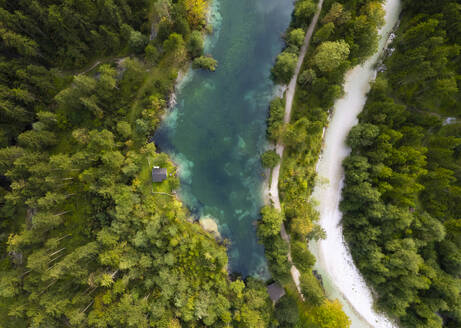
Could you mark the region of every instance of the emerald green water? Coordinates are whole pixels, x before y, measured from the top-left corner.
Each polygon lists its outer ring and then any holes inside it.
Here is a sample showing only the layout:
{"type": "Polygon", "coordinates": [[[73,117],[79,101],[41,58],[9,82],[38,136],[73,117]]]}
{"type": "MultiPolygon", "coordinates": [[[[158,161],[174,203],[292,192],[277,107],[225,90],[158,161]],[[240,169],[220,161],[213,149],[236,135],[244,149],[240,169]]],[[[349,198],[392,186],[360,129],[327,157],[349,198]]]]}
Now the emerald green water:
{"type": "Polygon", "coordinates": [[[268,276],[263,248],[257,241],[255,225],[263,202],[261,193],[263,174],[259,159],[265,145],[265,123],[269,102],[273,95],[274,87],[270,79],[270,69],[282,47],[281,35],[288,26],[293,8],[293,0],[220,0],[214,15],[214,35],[210,37],[206,50],[220,63],[216,72],[192,71],[178,90],[177,99],[178,103],[162,124],[155,137],[155,142],[162,151],[166,151],[180,167],[181,188],[180,193],[182,199],[195,215],[213,217],[217,223],[222,236],[230,240],[229,253],[231,271],[240,273],[244,276],[251,275],[268,276]]]}

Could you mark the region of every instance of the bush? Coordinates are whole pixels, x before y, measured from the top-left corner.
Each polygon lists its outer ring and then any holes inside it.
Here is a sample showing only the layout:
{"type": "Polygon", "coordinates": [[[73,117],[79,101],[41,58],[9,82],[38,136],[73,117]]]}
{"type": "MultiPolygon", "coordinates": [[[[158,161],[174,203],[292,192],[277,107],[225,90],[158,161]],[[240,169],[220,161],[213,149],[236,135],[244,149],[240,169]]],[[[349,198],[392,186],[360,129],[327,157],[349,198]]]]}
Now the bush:
{"type": "Polygon", "coordinates": [[[298,28],[291,31],[288,36],[287,41],[288,44],[291,45],[295,46],[299,48],[303,46],[305,35],[306,34],[304,30],[300,28],[298,28]]]}
{"type": "Polygon", "coordinates": [[[275,316],[279,323],[280,327],[295,327],[299,319],[299,314],[296,299],[292,296],[287,294],[283,296],[275,306],[275,316]]]}
{"type": "Polygon", "coordinates": [[[204,44],[202,35],[199,31],[195,30],[191,33],[191,35],[187,45],[189,53],[190,53],[193,58],[201,56],[203,52],[204,44]]]}
{"type": "Polygon", "coordinates": [[[142,33],[138,31],[133,30],[130,32],[129,39],[129,45],[131,49],[137,53],[141,53],[144,49],[147,43],[147,37],[145,37],[142,33]]]}
{"type": "Polygon", "coordinates": [[[263,239],[273,236],[280,234],[281,225],[284,219],[283,214],[278,210],[271,206],[264,206],[261,210],[261,219],[258,226],[258,235],[263,239]]]}
{"type": "Polygon", "coordinates": [[[291,250],[292,257],[294,265],[302,272],[307,272],[311,270],[316,261],[315,257],[309,250],[306,242],[300,241],[296,241],[292,243],[291,250]]]}
{"type": "Polygon", "coordinates": [[[268,138],[274,141],[278,140],[282,133],[283,124],[283,120],[285,108],[285,101],[281,98],[276,98],[271,101],[269,113],[267,134],[268,132],[268,138]]]}
{"type": "Polygon", "coordinates": [[[145,49],[144,51],[145,53],[145,58],[147,62],[152,64],[156,62],[157,62],[158,58],[159,60],[160,54],[157,48],[152,44],[148,44],[145,49]]]}
{"type": "Polygon", "coordinates": [[[326,300],[321,306],[314,308],[311,314],[313,320],[317,327],[322,328],[349,328],[351,324],[351,321],[342,309],[341,303],[337,300],[333,301],[326,300]]]}
{"type": "Polygon", "coordinates": [[[166,52],[172,52],[170,53],[176,52],[184,48],[184,41],[182,35],[175,33],[173,33],[169,35],[168,39],[163,42],[163,46],[166,52]]]}
{"type": "Polygon", "coordinates": [[[319,282],[312,272],[303,273],[300,278],[300,282],[301,290],[305,298],[306,302],[314,306],[318,306],[322,304],[325,298],[323,290],[321,287],[319,282]]]}
{"type": "Polygon", "coordinates": [[[299,76],[298,81],[302,86],[310,85],[317,77],[317,76],[314,70],[309,68],[309,69],[304,70],[299,76]]]}
{"type": "Polygon", "coordinates": [[[121,121],[117,123],[117,131],[124,139],[128,139],[132,134],[132,132],[131,127],[129,123],[125,121],[121,121]]]}
{"type": "Polygon", "coordinates": [[[300,0],[296,2],[295,7],[294,14],[297,25],[307,26],[311,18],[312,18],[316,11],[317,7],[315,3],[311,0],[300,0]]]}
{"type": "Polygon", "coordinates": [[[214,58],[207,56],[200,56],[193,61],[193,67],[196,68],[206,69],[210,71],[215,71],[217,66],[217,62],[214,58]]]}
{"type": "Polygon", "coordinates": [[[273,168],[280,162],[280,157],[276,152],[275,150],[268,150],[261,155],[261,159],[263,167],[272,169],[273,168]]]}
{"type": "Polygon", "coordinates": [[[276,62],[271,72],[273,78],[276,83],[283,84],[288,84],[294,73],[298,59],[298,57],[296,54],[284,51],[277,57],[276,62]]]}
{"type": "Polygon", "coordinates": [[[314,64],[318,67],[320,71],[325,72],[330,72],[338,67],[348,58],[350,51],[349,45],[343,40],[337,41],[326,41],[319,45],[314,56],[313,60],[314,64]]]}
{"type": "Polygon", "coordinates": [[[314,43],[319,43],[328,40],[332,33],[333,33],[335,26],[332,22],[331,22],[322,26],[315,34],[313,39],[314,43]]]}
{"type": "Polygon", "coordinates": [[[279,233],[273,237],[265,238],[263,241],[265,249],[266,256],[269,266],[270,271],[274,279],[283,284],[288,282],[292,279],[290,274],[290,270],[291,266],[288,260],[288,256],[289,246],[282,238],[279,233]]]}
{"type": "Polygon", "coordinates": [[[284,132],[283,139],[284,144],[288,147],[305,147],[308,134],[308,129],[311,123],[304,117],[292,124],[288,125],[284,132]]]}

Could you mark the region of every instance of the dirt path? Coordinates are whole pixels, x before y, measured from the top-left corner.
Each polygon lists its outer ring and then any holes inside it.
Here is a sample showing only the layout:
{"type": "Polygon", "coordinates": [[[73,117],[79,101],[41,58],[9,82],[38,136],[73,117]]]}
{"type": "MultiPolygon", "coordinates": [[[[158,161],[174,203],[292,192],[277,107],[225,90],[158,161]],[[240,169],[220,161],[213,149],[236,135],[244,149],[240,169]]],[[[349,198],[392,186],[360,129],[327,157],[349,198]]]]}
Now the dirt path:
{"type": "MultiPolygon", "coordinates": [[[[320,15],[323,3],[323,0],[319,0],[317,11],[312,20],[307,30],[303,45],[300,52],[294,75],[289,84],[285,93],[286,99],[284,122],[284,126],[290,123],[293,101],[297,84],[297,80],[306,54],[309,47],[312,36],[320,15]]],[[[269,188],[269,196],[275,208],[281,210],[278,188],[278,184],[281,162],[272,171],[272,182],[269,188]]],[[[299,270],[292,264],[291,271],[292,277],[302,298],[300,287],[300,279],[299,281],[300,274],[299,270]]],[[[284,146],[279,139],[276,148],[276,153],[283,159],[284,146]]],[[[286,231],[284,224],[281,225],[281,236],[289,245],[290,238],[286,231]]],[[[288,258],[291,264],[292,262],[291,257],[291,251],[289,251],[288,258]]]]}
{"type": "MultiPolygon", "coordinates": [[[[318,9],[309,26],[304,41],[304,43],[301,49],[294,75],[289,84],[285,93],[286,101],[284,119],[284,126],[290,123],[292,107],[298,77],[306,54],[309,47],[313,32],[317,23],[323,4],[323,0],[320,0],[318,4],[318,9]]],[[[270,187],[270,197],[274,204],[275,208],[280,209],[280,203],[278,191],[278,184],[281,162],[272,171],[272,183],[270,187]]],[[[283,158],[284,146],[279,139],[276,147],[276,151],[280,158],[283,158]]]]}

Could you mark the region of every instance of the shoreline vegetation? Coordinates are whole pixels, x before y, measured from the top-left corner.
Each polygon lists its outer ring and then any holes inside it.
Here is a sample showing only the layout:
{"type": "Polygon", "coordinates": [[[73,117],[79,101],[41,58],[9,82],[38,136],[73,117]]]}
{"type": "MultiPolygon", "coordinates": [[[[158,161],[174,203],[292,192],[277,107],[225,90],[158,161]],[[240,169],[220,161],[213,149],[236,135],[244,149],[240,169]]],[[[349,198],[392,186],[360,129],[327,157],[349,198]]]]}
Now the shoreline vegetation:
{"type": "MultiPolygon", "coordinates": [[[[287,291],[275,306],[268,297],[265,283],[250,277],[244,280],[228,273],[228,258],[225,245],[190,219],[190,214],[172,192],[180,186],[176,168],[166,154],[158,153],[149,140],[174,98],[175,86],[181,73],[204,54],[203,36],[212,30],[207,20],[211,0],[36,1],[0,3],[0,326],[7,328],[44,327],[129,327],[138,328],[223,327],[252,328],[274,327],[345,328],[351,325],[339,302],[326,300],[319,277],[311,270],[316,260],[307,247],[307,241],[324,237],[310,196],[316,181],[315,165],[321,150],[323,134],[334,100],[341,96],[345,72],[374,53],[377,42],[377,29],[382,23],[381,0],[325,0],[311,46],[303,62],[294,97],[291,124],[283,126],[285,98],[273,99],[268,120],[268,138],[275,143],[281,139],[286,148],[282,159],[268,152],[263,164],[270,169],[282,161],[280,184],[281,212],[271,206],[264,207],[257,229],[274,279],[287,291]],[[167,168],[167,180],[152,184],[152,166],[167,168]],[[301,298],[290,276],[290,261],[300,270],[301,298]],[[282,223],[288,225],[289,245],[280,235],[282,223]]],[[[459,63],[460,7],[455,1],[428,1],[404,0],[407,12],[394,46],[394,55],[386,59],[384,70],[372,88],[366,110],[348,139],[353,151],[346,163],[345,230],[356,263],[379,294],[378,306],[399,319],[405,327],[458,327],[460,323],[459,303],[460,241],[459,217],[460,191],[459,63]]],[[[286,38],[287,46],[272,69],[275,82],[289,83],[306,30],[318,4],[312,0],[298,0],[286,38]]],[[[208,59],[200,65],[212,69],[216,64],[208,59]]],[[[207,220],[201,223],[215,231],[215,223],[207,220]]]]}
{"type": "Polygon", "coordinates": [[[367,281],[377,293],[377,308],[397,319],[401,327],[461,327],[460,299],[461,247],[460,213],[461,187],[461,127],[459,123],[461,98],[459,76],[461,69],[460,59],[461,7],[457,1],[425,1],[405,0],[403,4],[400,26],[369,94],[358,124],[351,131],[348,137],[351,153],[344,162],[345,182],[341,206],[345,239],[348,243],[354,260],[367,281]]]}
{"type": "Polygon", "coordinates": [[[0,176],[1,215],[0,228],[0,320],[2,327],[193,327],[200,326],[267,327],[276,322],[265,284],[252,278],[243,281],[236,277],[228,278],[226,249],[196,223],[189,222],[189,214],[181,202],[170,196],[179,184],[174,165],[165,154],[157,153],[154,145],[147,142],[166,111],[179,72],[203,54],[203,34],[210,30],[206,23],[208,0],[153,1],[117,0],[113,2],[88,2],[68,3],[35,1],[31,4],[11,3],[0,5],[0,57],[0,77],[2,109],[1,123],[0,176]],[[152,185],[151,174],[152,165],[167,168],[168,175],[165,181],[152,185]],[[126,57],[118,66],[103,58],[126,57]]]}
{"type": "Polygon", "coordinates": [[[316,208],[319,213],[319,224],[326,231],[327,239],[309,242],[309,248],[317,259],[314,269],[322,276],[325,289],[329,297],[336,297],[340,300],[354,327],[367,327],[385,328],[396,327],[394,322],[389,319],[384,313],[376,311],[374,305],[374,291],[367,284],[354,263],[349,249],[344,239],[341,223],[342,214],[339,208],[343,176],[342,163],[350,151],[346,143],[346,137],[352,127],[356,125],[358,114],[362,111],[369,90],[379,68],[386,50],[394,36],[392,32],[398,24],[400,9],[400,0],[388,0],[383,3],[383,7],[386,13],[384,19],[385,23],[379,30],[380,37],[377,51],[362,64],[354,67],[346,73],[344,88],[344,95],[334,103],[334,107],[324,138],[322,152],[316,166],[317,182],[311,197],[316,203],[316,208]]]}
{"type": "MultiPolygon", "coordinates": [[[[381,1],[363,1],[359,4],[354,1],[325,1],[313,39],[313,45],[307,52],[297,83],[296,92],[294,97],[291,123],[284,127],[285,106],[286,98],[275,98],[271,103],[268,121],[268,139],[274,143],[283,142],[285,149],[282,160],[279,187],[282,211],[278,211],[273,204],[262,209],[262,218],[258,226],[260,238],[265,247],[270,269],[273,276],[287,291],[287,295],[281,300],[282,304],[297,304],[297,308],[287,327],[294,327],[298,324],[310,327],[349,327],[350,321],[341,309],[340,302],[326,300],[320,282],[312,268],[316,260],[307,247],[308,240],[317,240],[325,237],[325,232],[316,224],[318,217],[315,205],[310,197],[316,182],[316,164],[321,151],[323,135],[334,101],[343,94],[344,75],[350,68],[363,62],[376,50],[378,42],[378,29],[384,22],[384,13],[381,1]],[[290,274],[290,262],[288,258],[290,248],[294,265],[301,271],[300,284],[304,301],[298,294],[290,274]],[[290,244],[287,244],[280,234],[282,223],[288,226],[290,244]],[[329,314],[329,319],[323,318],[318,313],[329,314]],[[265,232],[273,226],[269,235],[265,232]]],[[[289,82],[295,70],[298,53],[304,37],[306,27],[314,15],[317,3],[313,1],[300,0],[296,2],[292,24],[285,35],[286,49],[279,56],[272,71],[274,81],[280,84],[285,84],[289,82]]]]}

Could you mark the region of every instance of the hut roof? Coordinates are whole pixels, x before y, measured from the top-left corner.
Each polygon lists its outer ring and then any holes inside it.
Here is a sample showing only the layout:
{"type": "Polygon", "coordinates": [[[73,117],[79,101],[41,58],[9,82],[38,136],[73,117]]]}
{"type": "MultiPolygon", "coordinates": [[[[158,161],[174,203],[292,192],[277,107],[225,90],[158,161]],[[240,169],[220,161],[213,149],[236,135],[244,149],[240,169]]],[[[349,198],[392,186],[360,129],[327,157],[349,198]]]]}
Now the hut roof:
{"type": "Polygon", "coordinates": [[[273,302],[276,303],[281,297],[285,295],[285,290],[277,283],[273,283],[267,287],[267,290],[270,297],[273,302]]]}
{"type": "Polygon", "coordinates": [[[153,167],[152,172],[152,178],[153,182],[161,182],[167,179],[167,169],[165,168],[153,167]]]}

